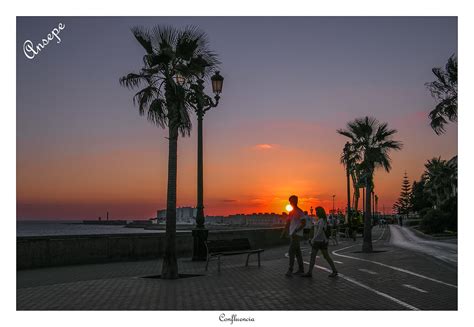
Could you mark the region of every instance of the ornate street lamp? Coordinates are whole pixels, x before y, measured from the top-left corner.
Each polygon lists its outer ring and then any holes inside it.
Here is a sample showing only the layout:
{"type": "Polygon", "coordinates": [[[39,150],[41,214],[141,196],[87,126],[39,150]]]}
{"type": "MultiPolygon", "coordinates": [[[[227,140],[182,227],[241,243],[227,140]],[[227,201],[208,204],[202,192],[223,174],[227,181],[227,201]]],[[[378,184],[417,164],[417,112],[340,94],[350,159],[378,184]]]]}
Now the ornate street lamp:
{"type": "Polygon", "coordinates": [[[175,78],[177,84],[181,85],[181,86],[185,84],[186,80],[186,78],[182,75],[180,73],[176,73],[175,78]]]}
{"type": "Polygon", "coordinates": [[[205,242],[207,241],[208,234],[208,230],[205,229],[204,222],[203,187],[203,139],[202,135],[203,125],[203,117],[205,113],[212,108],[217,107],[220,97],[219,95],[222,91],[223,82],[224,78],[220,74],[218,70],[211,78],[213,92],[215,95],[214,100],[204,93],[204,81],[200,78],[198,79],[196,84],[192,84],[190,88],[194,91],[189,95],[189,102],[196,112],[198,121],[198,156],[197,189],[197,202],[196,227],[192,232],[194,241],[193,252],[193,260],[197,261],[206,260],[207,253],[206,252],[205,242]]]}
{"type": "Polygon", "coordinates": [[[224,78],[221,76],[219,71],[216,71],[214,75],[211,78],[213,91],[216,95],[217,99],[215,100],[218,101],[218,96],[222,91],[223,82],[224,78]]]}

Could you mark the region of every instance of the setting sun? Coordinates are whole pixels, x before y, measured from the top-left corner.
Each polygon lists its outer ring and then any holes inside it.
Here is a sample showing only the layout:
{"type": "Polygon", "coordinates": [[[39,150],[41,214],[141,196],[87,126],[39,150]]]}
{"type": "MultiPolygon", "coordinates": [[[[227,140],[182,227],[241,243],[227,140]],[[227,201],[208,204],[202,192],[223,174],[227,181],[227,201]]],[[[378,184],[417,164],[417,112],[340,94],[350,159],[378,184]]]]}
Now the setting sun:
{"type": "Polygon", "coordinates": [[[289,204],[286,205],[286,210],[289,212],[293,210],[293,207],[289,204]]]}

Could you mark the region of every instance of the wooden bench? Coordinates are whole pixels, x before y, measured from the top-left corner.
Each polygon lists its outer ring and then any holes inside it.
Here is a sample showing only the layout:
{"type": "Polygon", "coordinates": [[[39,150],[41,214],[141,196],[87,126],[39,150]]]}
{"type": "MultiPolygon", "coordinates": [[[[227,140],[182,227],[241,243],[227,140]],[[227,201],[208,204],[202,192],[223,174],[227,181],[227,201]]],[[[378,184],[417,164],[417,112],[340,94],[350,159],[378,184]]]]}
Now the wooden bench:
{"type": "Polygon", "coordinates": [[[241,239],[223,240],[211,240],[206,242],[207,254],[206,272],[208,269],[208,264],[211,259],[217,258],[218,262],[218,270],[220,273],[220,260],[221,256],[227,256],[234,255],[247,254],[247,257],[245,265],[247,268],[248,264],[250,255],[257,254],[258,258],[258,265],[260,268],[260,253],[264,251],[263,249],[251,249],[250,242],[246,237],[241,239]]]}

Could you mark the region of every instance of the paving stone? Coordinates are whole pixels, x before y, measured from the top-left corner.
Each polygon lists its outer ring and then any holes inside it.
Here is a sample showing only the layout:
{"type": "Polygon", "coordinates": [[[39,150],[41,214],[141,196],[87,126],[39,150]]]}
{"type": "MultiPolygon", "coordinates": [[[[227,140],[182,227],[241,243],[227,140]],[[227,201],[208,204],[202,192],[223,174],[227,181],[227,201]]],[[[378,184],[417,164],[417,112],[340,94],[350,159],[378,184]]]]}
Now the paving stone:
{"type": "MultiPolygon", "coordinates": [[[[17,310],[24,310],[409,310],[401,302],[422,310],[457,310],[457,288],[445,285],[375,264],[332,255],[333,259],[344,263],[336,264],[340,272],[350,280],[341,277],[333,279],[327,277],[329,272],[316,268],[311,279],[296,276],[289,278],[283,276],[287,269],[286,247],[267,248],[262,255],[262,266],[258,269],[255,257],[248,267],[244,267],[245,255],[222,258],[221,273],[217,272],[217,262],[211,262],[206,273],[204,262],[194,262],[187,258],[179,259],[179,273],[200,274],[204,276],[172,280],[150,279],[141,277],[160,274],[161,260],[126,262],[23,270],[17,272],[17,310]],[[403,285],[409,285],[427,292],[421,292],[403,285]],[[350,279],[367,286],[362,287],[350,279]]],[[[394,247],[387,242],[390,234],[374,229],[374,238],[382,237],[373,247],[387,251],[372,254],[354,253],[361,248],[360,240],[355,243],[351,240],[340,242],[338,246],[330,246],[331,251],[355,245],[339,253],[403,268],[457,286],[457,268],[430,257],[394,247]]],[[[303,244],[304,261],[309,261],[309,247],[303,244]]],[[[317,258],[316,265],[329,268],[323,258],[317,258]]]]}

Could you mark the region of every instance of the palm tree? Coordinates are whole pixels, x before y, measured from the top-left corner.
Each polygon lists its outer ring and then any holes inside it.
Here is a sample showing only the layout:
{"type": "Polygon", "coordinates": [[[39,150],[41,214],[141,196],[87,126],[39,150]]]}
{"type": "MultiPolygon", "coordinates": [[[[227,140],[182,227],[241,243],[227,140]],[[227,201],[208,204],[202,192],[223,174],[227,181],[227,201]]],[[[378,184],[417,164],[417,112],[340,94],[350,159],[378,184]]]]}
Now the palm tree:
{"type": "MultiPolygon", "coordinates": [[[[344,147],[340,159],[341,163],[345,166],[346,170],[347,190],[347,219],[346,223],[350,222],[351,205],[350,198],[350,184],[351,176],[353,179],[355,174],[354,172],[356,168],[357,163],[360,159],[358,153],[351,144],[350,142],[347,142],[344,147]]],[[[356,189],[356,185],[354,181],[354,189],[356,189]]]]}
{"type": "Polygon", "coordinates": [[[422,179],[424,183],[424,191],[428,194],[431,201],[434,205],[434,209],[438,209],[457,196],[457,155],[451,159],[449,161],[443,160],[440,157],[429,160],[425,165],[426,169],[422,176],[422,179]]]}
{"type": "Polygon", "coordinates": [[[148,120],[159,127],[168,128],[168,139],[169,143],[168,164],[167,204],[166,215],[166,242],[162,268],[162,278],[167,279],[179,278],[176,254],[176,196],[177,166],[177,145],[179,133],[183,136],[189,135],[192,125],[189,115],[190,105],[188,100],[198,77],[209,76],[216,67],[218,63],[216,54],[208,49],[208,43],[206,34],[195,27],[190,26],[180,30],[170,27],[157,26],[150,30],[140,27],[131,28],[133,35],[144,49],[143,66],[138,73],[130,73],[120,78],[120,84],[130,89],[140,89],[133,97],[133,103],[138,106],[139,114],[146,115],[148,120]]]}
{"type": "Polygon", "coordinates": [[[398,141],[393,140],[392,137],[397,131],[394,129],[389,129],[387,123],[379,123],[374,117],[363,117],[347,123],[346,129],[341,129],[337,130],[338,133],[349,138],[362,160],[360,164],[364,172],[360,179],[365,181],[366,194],[365,203],[364,236],[362,252],[371,252],[372,248],[371,229],[372,225],[371,202],[371,195],[373,187],[373,176],[376,168],[384,168],[388,173],[391,169],[391,159],[389,155],[390,150],[398,150],[402,148],[402,143],[398,141]]]}
{"type": "Polygon", "coordinates": [[[457,61],[457,57],[453,54],[448,60],[444,71],[439,67],[431,69],[437,80],[425,84],[430,91],[432,96],[439,102],[434,109],[429,113],[429,117],[431,120],[431,126],[437,135],[443,134],[445,131],[445,126],[449,121],[453,122],[457,122],[457,81],[458,78],[457,73],[458,68],[457,61]]]}

